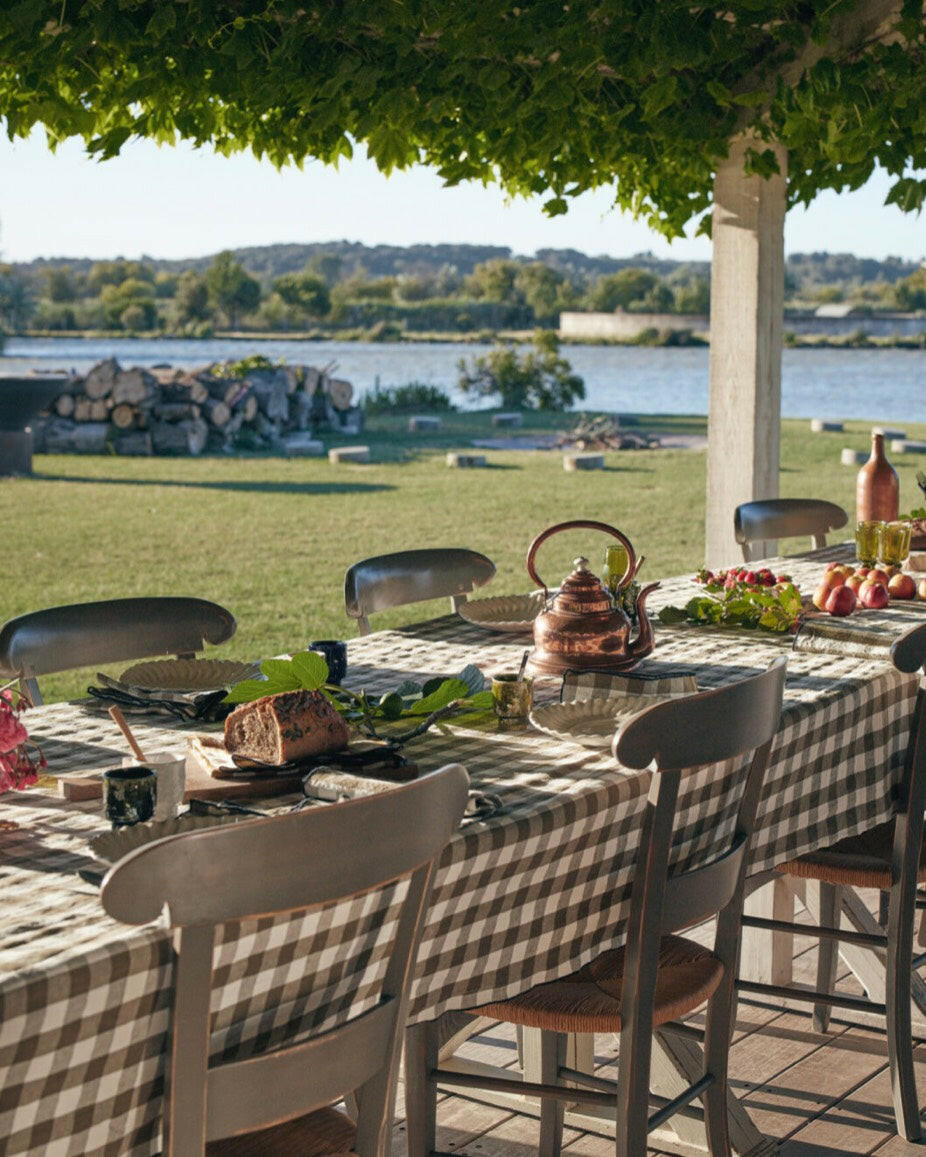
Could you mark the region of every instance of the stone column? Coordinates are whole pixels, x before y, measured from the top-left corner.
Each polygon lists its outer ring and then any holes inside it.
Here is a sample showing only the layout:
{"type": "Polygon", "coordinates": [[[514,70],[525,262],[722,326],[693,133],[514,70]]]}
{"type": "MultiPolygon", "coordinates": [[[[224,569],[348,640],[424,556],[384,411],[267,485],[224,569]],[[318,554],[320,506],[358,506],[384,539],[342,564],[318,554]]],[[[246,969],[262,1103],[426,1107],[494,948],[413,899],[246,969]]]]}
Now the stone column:
{"type": "MultiPolygon", "coordinates": [[[[787,151],[773,145],[781,172],[768,179],[744,174],[744,160],[749,138],[740,135],[731,142],[729,158],[718,167],[714,182],[713,249],[711,284],[709,443],[708,447],[705,563],[712,568],[739,562],[742,556],[732,533],[735,506],[752,499],[778,497],[780,426],[780,391],[784,282],[783,230],[786,204],[787,151]]],[[[757,141],[755,148],[770,147],[757,141]]]]}

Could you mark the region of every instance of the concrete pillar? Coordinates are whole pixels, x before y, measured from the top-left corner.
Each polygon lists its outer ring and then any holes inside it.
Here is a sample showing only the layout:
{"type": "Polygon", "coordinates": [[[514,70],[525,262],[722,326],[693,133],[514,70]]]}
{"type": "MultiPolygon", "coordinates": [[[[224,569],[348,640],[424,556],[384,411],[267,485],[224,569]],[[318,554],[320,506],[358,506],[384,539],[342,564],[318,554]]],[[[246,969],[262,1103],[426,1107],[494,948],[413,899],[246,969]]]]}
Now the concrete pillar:
{"type": "Polygon", "coordinates": [[[780,391],[784,281],[783,229],[786,205],[787,153],[782,147],[773,145],[781,172],[768,179],[743,174],[748,137],[737,137],[731,143],[729,158],[718,167],[714,182],[713,251],[711,282],[709,441],[708,448],[705,564],[712,568],[739,562],[743,556],[733,537],[734,507],[752,499],[778,497],[780,425],[780,391]]]}
{"type": "Polygon", "coordinates": [[[32,473],[32,447],[33,443],[31,429],[17,431],[0,430],[0,476],[21,475],[27,475],[32,473]]]}

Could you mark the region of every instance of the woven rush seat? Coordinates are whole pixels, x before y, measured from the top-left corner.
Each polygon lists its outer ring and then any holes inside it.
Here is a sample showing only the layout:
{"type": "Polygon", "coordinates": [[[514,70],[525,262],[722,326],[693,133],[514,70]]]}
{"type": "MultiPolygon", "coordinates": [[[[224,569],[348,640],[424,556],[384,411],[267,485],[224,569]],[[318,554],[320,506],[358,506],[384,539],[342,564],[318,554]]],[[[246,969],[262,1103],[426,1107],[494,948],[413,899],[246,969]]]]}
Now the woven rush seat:
{"type": "MultiPolygon", "coordinates": [[[[536,986],[507,1000],[468,1010],[473,1015],[483,1016],[529,1027],[564,1033],[620,1032],[622,1025],[620,998],[626,957],[624,947],[604,953],[568,977],[536,986]]],[[[653,1023],[657,1026],[680,1019],[707,1000],[717,989],[723,977],[723,963],[711,951],[684,937],[666,935],[661,939],[653,1023]]]]}
{"type": "MultiPolygon", "coordinates": [[[[777,867],[778,871],[800,878],[816,880],[836,885],[847,885],[858,888],[872,888],[887,891],[892,887],[891,861],[896,821],[892,819],[858,834],[848,837],[826,848],[813,851],[777,867]]],[[[917,874],[919,883],[926,883],[926,846],[921,846],[917,874]]]]}
{"type": "Polygon", "coordinates": [[[304,1116],[261,1130],[208,1143],[206,1147],[206,1157],[296,1157],[357,1157],[352,1148],[356,1133],[354,1124],[347,1115],[331,1107],[318,1110],[304,1116]]]}

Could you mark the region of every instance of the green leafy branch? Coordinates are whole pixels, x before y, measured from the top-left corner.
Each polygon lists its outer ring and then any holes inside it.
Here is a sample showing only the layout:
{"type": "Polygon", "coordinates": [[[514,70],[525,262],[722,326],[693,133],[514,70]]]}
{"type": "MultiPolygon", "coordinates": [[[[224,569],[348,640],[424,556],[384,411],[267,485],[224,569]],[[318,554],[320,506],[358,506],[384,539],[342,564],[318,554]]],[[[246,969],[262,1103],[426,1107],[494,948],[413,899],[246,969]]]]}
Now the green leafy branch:
{"type": "Polygon", "coordinates": [[[456,721],[476,719],[492,707],[491,692],[484,689],[484,677],[478,667],[469,664],[455,677],[435,677],[421,684],[408,680],[392,691],[380,696],[369,694],[366,690],[355,691],[328,682],[329,670],[326,661],[317,653],[305,650],[287,659],[270,659],[261,663],[262,679],[246,679],[231,689],[225,700],[230,703],[246,703],[265,696],[299,690],[320,691],[349,722],[375,738],[384,738],[377,732],[377,724],[393,724],[403,719],[414,721],[414,726],[406,732],[388,734],[390,741],[398,745],[422,734],[434,723],[452,716],[456,721]]]}
{"type": "Polygon", "coordinates": [[[796,629],[802,612],[801,594],[793,584],[787,583],[775,587],[757,588],[745,583],[737,583],[720,594],[704,594],[693,597],[684,607],[666,606],[659,613],[659,620],[666,625],[685,623],[702,626],[709,625],[734,626],[752,629],[761,629],[781,633],[796,629]]]}

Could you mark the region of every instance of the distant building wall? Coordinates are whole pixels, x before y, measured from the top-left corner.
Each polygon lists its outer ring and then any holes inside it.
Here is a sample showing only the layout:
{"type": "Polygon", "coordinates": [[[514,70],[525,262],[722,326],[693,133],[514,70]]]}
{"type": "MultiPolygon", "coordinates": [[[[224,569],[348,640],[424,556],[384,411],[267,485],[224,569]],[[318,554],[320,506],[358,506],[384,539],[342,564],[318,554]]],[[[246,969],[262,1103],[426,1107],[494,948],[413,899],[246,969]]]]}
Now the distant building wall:
{"type": "Polygon", "coordinates": [[[655,313],[562,312],[559,317],[559,333],[565,338],[614,339],[633,339],[645,329],[666,330],[692,330],[700,333],[708,330],[709,319],[706,315],[655,313]]]}

